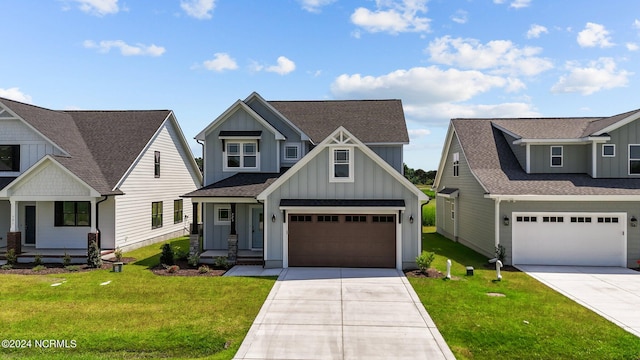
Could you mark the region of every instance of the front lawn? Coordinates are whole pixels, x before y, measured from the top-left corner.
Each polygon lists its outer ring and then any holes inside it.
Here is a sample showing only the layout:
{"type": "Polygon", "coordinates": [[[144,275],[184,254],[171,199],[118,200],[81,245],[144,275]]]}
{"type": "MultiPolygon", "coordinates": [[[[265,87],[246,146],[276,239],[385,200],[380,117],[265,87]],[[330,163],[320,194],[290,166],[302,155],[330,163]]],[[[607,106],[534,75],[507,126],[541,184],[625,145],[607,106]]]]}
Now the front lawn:
{"type": "Polygon", "coordinates": [[[458,359],[640,359],[640,339],[556,292],[523,273],[515,271],[503,272],[503,280],[497,283],[495,269],[484,268],[488,258],[434,233],[426,233],[423,238],[423,249],[437,253],[432,266],[446,273],[446,259],[451,259],[453,280],[421,278],[410,278],[409,280],[446,341],[458,359]],[[466,276],[466,265],[475,267],[474,276],[466,276]],[[498,293],[506,297],[489,296],[486,293],[498,293]]]}
{"type": "MultiPolygon", "coordinates": [[[[139,261],[124,266],[122,273],[114,273],[108,270],[94,270],[89,272],[48,275],[0,275],[0,340],[9,339],[31,341],[31,348],[14,349],[0,348],[1,358],[64,359],[165,358],[189,358],[232,359],[274,283],[276,278],[213,277],[170,277],[154,275],[148,268],[159,263],[160,243],[128,253],[124,257],[134,257],[139,261]],[[56,348],[46,341],[47,348],[42,347],[42,339],[66,341],[52,344],[68,348],[56,348]]],[[[188,238],[171,240],[171,244],[188,249],[188,238]]]]}

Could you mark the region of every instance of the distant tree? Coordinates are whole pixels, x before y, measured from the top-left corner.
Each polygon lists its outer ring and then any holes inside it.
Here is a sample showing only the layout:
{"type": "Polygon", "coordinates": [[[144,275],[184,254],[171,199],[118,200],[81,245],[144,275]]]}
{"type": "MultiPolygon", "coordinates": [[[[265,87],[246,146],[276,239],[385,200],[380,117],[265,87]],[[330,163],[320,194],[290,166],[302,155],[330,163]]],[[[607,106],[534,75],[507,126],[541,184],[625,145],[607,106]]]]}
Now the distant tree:
{"type": "Polygon", "coordinates": [[[196,157],[195,160],[199,169],[202,174],[203,172],[203,161],[202,157],[196,157]]]}
{"type": "Polygon", "coordinates": [[[435,170],[425,171],[421,169],[413,169],[404,164],[404,176],[410,181],[414,184],[425,185],[429,185],[433,184],[437,172],[435,170]]]}

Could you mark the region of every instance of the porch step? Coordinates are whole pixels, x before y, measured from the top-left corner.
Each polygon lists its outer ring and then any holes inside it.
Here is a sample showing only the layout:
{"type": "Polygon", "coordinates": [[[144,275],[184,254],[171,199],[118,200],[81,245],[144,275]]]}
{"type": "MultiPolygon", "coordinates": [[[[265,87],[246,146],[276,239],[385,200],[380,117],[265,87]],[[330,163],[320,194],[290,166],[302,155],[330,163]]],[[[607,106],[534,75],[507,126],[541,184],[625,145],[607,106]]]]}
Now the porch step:
{"type": "Polygon", "coordinates": [[[263,265],[263,261],[262,256],[238,256],[237,259],[236,264],[239,265],[263,265]]]}

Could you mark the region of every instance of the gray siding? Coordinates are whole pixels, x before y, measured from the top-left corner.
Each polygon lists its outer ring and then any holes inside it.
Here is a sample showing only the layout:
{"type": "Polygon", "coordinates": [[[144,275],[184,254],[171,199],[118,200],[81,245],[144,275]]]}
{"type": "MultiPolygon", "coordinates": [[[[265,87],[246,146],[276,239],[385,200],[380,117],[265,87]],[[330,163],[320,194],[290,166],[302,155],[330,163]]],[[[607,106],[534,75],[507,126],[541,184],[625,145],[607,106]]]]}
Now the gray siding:
{"type": "Polygon", "coordinates": [[[279,206],[281,199],[404,199],[406,209],[402,218],[403,256],[403,267],[415,266],[415,258],[418,254],[421,232],[419,220],[410,223],[409,218],[420,219],[420,206],[417,196],[394,178],[360,150],[356,148],[354,154],[354,183],[329,183],[329,152],[326,148],[271,194],[266,201],[265,217],[270,218],[273,213],[277,219],[275,223],[267,222],[266,229],[267,245],[266,256],[268,260],[275,264],[283,261],[283,226],[281,213],[279,206]]]}
{"type": "MultiPolygon", "coordinates": [[[[629,218],[633,215],[638,216],[638,207],[636,202],[619,202],[605,201],[597,202],[593,201],[585,202],[533,202],[519,201],[517,202],[501,202],[501,214],[507,214],[512,219],[511,213],[516,212],[622,212],[626,212],[629,218]]],[[[637,267],[636,260],[640,258],[640,231],[636,228],[631,228],[627,223],[627,267],[637,267]]],[[[500,226],[500,242],[507,250],[507,263],[511,264],[512,234],[512,226],[500,226]]]]}
{"type": "Polygon", "coordinates": [[[513,142],[518,139],[513,137],[506,133],[503,133],[504,136],[510,147],[512,151],[516,157],[522,169],[526,171],[526,146],[518,145],[514,145],[513,142]]]}
{"type": "Polygon", "coordinates": [[[618,129],[609,132],[611,139],[607,144],[615,144],[615,157],[602,157],[602,144],[598,144],[597,161],[597,167],[598,177],[607,178],[635,178],[640,177],[640,175],[629,175],[628,163],[629,157],[629,144],[640,144],[640,126],[638,121],[634,121],[618,129]]]}
{"type": "Polygon", "coordinates": [[[383,159],[395,169],[402,174],[403,170],[403,145],[373,145],[368,147],[375,152],[379,156],[383,159]]]}
{"type": "Polygon", "coordinates": [[[0,237],[2,238],[0,241],[0,247],[6,247],[7,243],[6,239],[6,235],[10,229],[10,202],[7,200],[0,200],[0,237]]]}
{"type": "Polygon", "coordinates": [[[590,173],[589,163],[589,159],[591,155],[591,145],[566,145],[563,146],[563,167],[551,167],[551,147],[556,145],[531,145],[530,148],[531,173],[590,173]]]}
{"type": "Polygon", "coordinates": [[[238,110],[225,121],[206,135],[205,158],[205,186],[214,183],[237,173],[238,172],[227,172],[223,171],[223,156],[222,141],[218,138],[220,131],[262,131],[262,137],[259,144],[260,156],[260,172],[279,172],[278,161],[278,141],[275,140],[275,136],[272,132],[257,121],[244,110],[238,110]]]}
{"type": "MultiPolygon", "coordinates": [[[[456,202],[456,215],[458,219],[458,241],[489,257],[494,254],[495,241],[494,234],[494,208],[495,204],[493,200],[484,198],[485,191],[472,174],[460,146],[457,136],[454,134],[444,167],[438,190],[445,187],[459,189],[459,196],[456,202]],[[460,153],[459,172],[459,177],[453,177],[453,155],[456,151],[460,153]]],[[[445,214],[446,206],[441,206],[443,198],[440,198],[437,203],[437,232],[451,238],[453,234],[453,222],[442,221],[446,217],[450,217],[450,213],[445,214]]]]}
{"type": "MultiPolygon", "coordinates": [[[[230,225],[215,223],[215,205],[212,203],[205,203],[205,212],[203,250],[228,250],[228,236],[230,233],[230,225]]],[[[250,249],[250,234],[249,227],[250,209],[249,204],[236,204],[236,229],[238,237],[238,250],[250,249]]],[[[229,206],[229,204],[219,204],[225,206],[229,206]]]]}

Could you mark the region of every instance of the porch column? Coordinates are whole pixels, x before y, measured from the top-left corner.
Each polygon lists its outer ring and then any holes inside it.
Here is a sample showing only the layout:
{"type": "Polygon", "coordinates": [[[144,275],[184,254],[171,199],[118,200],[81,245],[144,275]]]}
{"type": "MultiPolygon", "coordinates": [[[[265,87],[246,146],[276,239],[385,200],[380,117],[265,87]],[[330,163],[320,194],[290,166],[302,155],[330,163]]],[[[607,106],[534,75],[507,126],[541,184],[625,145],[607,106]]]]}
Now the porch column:
{"type": "Polygon", "coordinates": [[[88,234],[88,249],[91,245],[91,242],[95,241],[98,247],[101,248],[100,238],[100,234],[97,230],[96,221],[97,223],[96,199],[92,198],[90,202],[90,231],[88,234]]]}
{"type": "Polygon", "coordinates": [[[192,217],[191,234],[197,234],[199,233],[198,229],[199,225],[199,221],[198,204],[197,202],[193,202],[192,205],[192,217]]]}
{"type": "Polygon", "coordinates": [[[97,219],[96,203],[96,199],[94,198],[89,202],[91,203],[90,208],[90,218],[91,216],[90,222],[91,226],[90,227],[90,232],[95,233],[96,233],[97,229],[96,227],[97,219]]]}
{"type": "Polygon", "coordinates": [[[13,249],[15,252],[15,254],[21,254],[21,249],[22,237],[18,225],[17,220],[18,206],[18,202],[14,200],[10,200],[10,215],[11,221],[10,226],[10,230],[7,235],[7,251],[13,249]]]}
{"type": "Polygon", "coordinates": [[[235,264],[237,260],[238,243],[238,239],[236,229],[236,206],[235,202],[230,204],[231,214],[230,224],[231,226],[230,233],[228,239],[228,262],[231,264],[235,264]]]}
{"type": "Polygon", "coordinates": [[[190,236],[190,255],[200,254],[201,249],[200,244],[199,227],[198,222],[199,224],[198,213],[198,203],[194,202],[192,204],[192,220],[190,236]]]}

